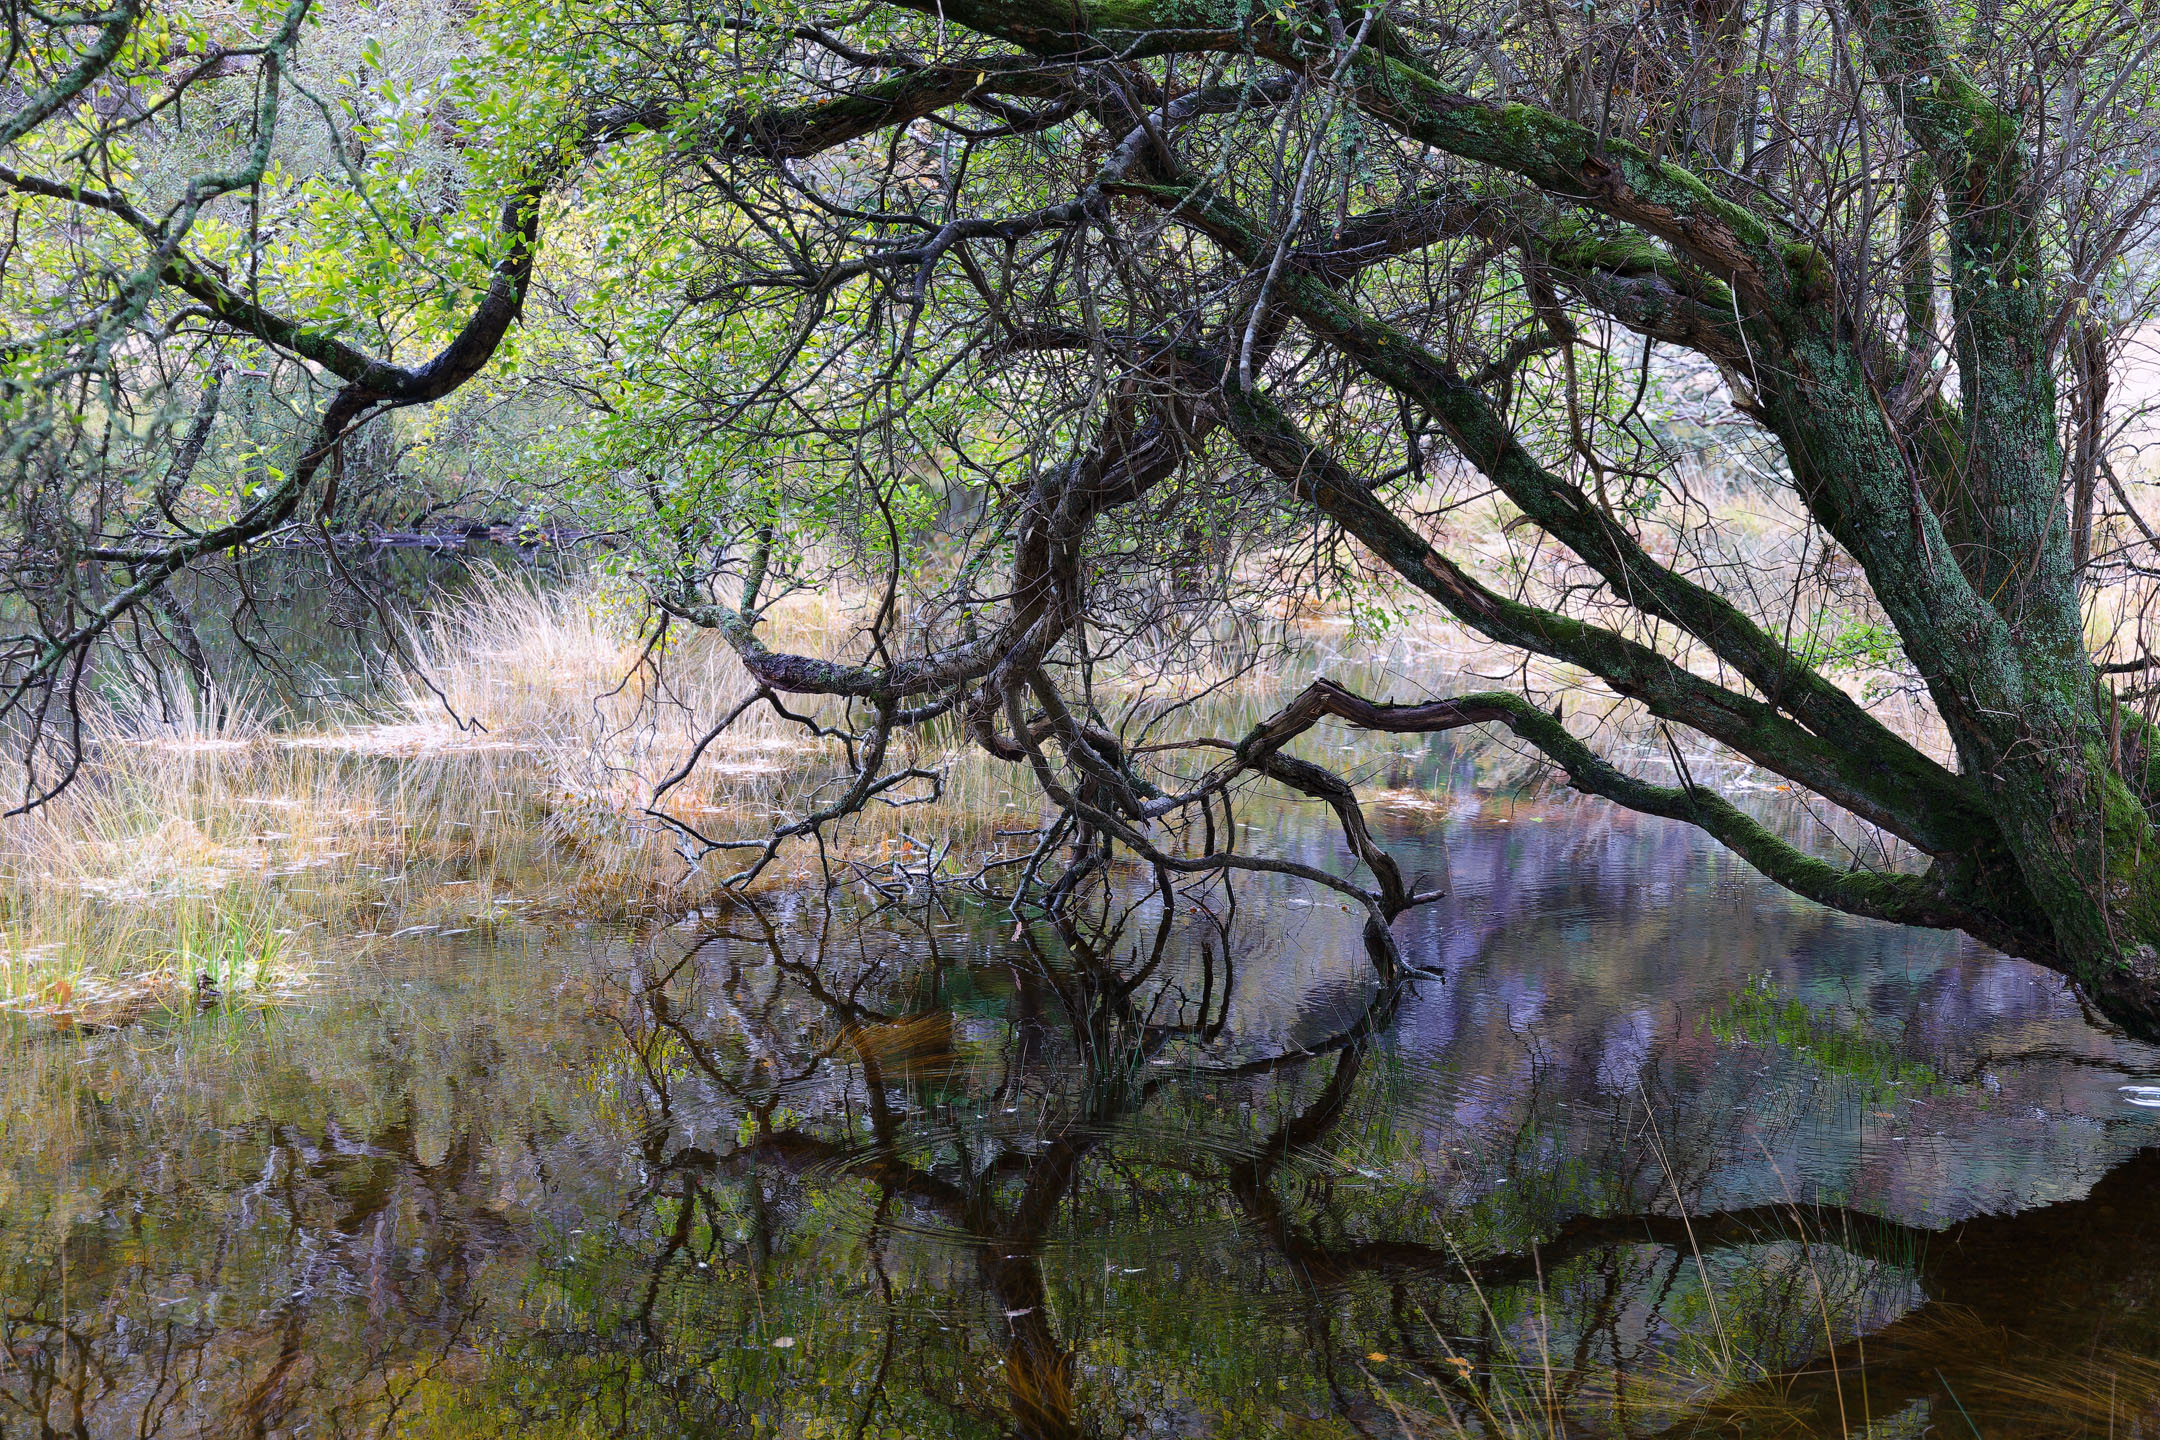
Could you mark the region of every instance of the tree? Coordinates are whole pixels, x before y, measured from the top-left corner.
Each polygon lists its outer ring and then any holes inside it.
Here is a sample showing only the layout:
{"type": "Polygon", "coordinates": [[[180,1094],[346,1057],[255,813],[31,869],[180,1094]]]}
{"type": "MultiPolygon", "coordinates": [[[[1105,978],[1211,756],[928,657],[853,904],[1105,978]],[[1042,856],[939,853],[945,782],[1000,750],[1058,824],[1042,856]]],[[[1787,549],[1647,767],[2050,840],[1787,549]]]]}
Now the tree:
{"type": "MultiPolygon", "coordinates": [[[[1385,731],[1505,726],[1589,794],[1700,826],[1798,894],[1851,913],[1965,932],[2069,976],[2103,1017],[2160,1036],[2160,898],[2154,720],[2109,687],[2150,657],[2096,664],[2087,607],[2142,615],[2152,540],[2114,468],[2121,345],[2151,313],[2141,261],[2154,207],[2150,17],[2064,4],[1650,0],[1638,7],[1253,5],[1247,0],[785,4],[725,15],[660,2],[478,10],[433,120],[348,119],[294,79],[306,0],[235,44],[125,1],[107,14],[17,21],[6,183],[48,247],[9,277],[9,317],[66,311],[10,348],[17,582],[43,622],[14,645],[11,709],[48,711],[97,643],[180,569],[292,525],[342,438],[377,412],[435,401],[480,373],[523,313],[518,393],[565,426],[546,457],[670,619],[718,630],[757,681],[745,707],[808,695],[841,703],[850,780],[830,805],[756,840],[708,835],[673,817],[693,853],[748,848],[752,879],[786,841],[938,783],[901,741],[937,725],[1026,770],[1057,811],[1017,888],[1052,908],[1122,855],[1174,879],[1271,869],[1337,888],[1366,906],[1374,954],[1390,962],[1389,921],[1420,899],[1368,832],[1349,784],[1284,747],[1322,717],[1385,731]],[[1631,774],[1521,690],[1392,707],[1320,680],[1243,738],[1143,743],[1169,715],[1105,716],[1096,671],[1235,648],[1270,602],[1348,580],[1372,563],[1486,639],[1583,671],[1666,733],[1672,783],[1631,774]],[[200,337],[198,429],[217,406],[214,355],[273,355],[321,399],[275,473],[208,529],[175,515],[148,463],[113,460],[118,397],[179,394],[162,374],[180,336],[200,337]],[[1688,363],[1719,377],[1730,413],[1807,523],[1797,562],[1741,566],[1686,489],[1668,383],[1688,363]],[[1693,733],[1876,827],[1911,863],[1839,864],[1794,845],[1694,775],[1669,729],[1693,733]],[[1818,620],[1849,570],[1848,608],[1894,636],[1948,743],[1933,755],[1833,681],[1818,620]],[[1371,882],[1239,849],[1229,796],[1257,775],[1330,803],[1371,882]],[[1508,585],[1450,549],[1429,505],[1447,486],[1489,488],[1572,567],[1560,585],[1508,585]],[[854,662],[775,651],[761,627],[778,597],[847,575],[875,596],[854,662]],[[244,163],[174,180],[178,140],[146,137],[196,87],[253,95],[244,163]],[[273,174],[281,82],[316,101],[324,162],[306,185],[273,174]],[[416,201],[408,158],[436,128],[453,133],[453,181],[416,201]],[[544,208],[561,264],[534,279],[544,208]]],[[[172,421],[121,427],[139,451],[200,452],[172,421]]]]}

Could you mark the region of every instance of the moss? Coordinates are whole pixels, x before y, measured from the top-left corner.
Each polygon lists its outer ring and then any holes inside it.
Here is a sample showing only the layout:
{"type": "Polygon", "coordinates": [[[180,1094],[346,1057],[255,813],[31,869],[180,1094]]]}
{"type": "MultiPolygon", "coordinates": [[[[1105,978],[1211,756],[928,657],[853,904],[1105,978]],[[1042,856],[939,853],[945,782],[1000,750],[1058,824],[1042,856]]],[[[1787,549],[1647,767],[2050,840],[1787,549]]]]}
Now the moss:
{"type": "Polygon", "coordinates": [[[1962,76],[1945,66],[1937,77],[1928,100],[1932,107],[1946,112],[1945,128],[1958,135],[1974,155],[1999,156],[2014,149],[2018,136],[2018,120],[1962,76]]]}
{"type": "Polygon", "coordinates": [[[2139,709],[2121,706],[2119,699],[2105,682],[2095,677],[2095,688],[2102,715],[2114,713],[2121,730],[2124,770],[2147,804],[2160,803],[2160,728],[2147,719],[2139,709]]]}
{"type": "Polygon", "coordinates": [[[1799,241],[1784,245],[1781,257],[1794,286],[1795,295],[1802,301],[1812,303],[1826,298],[1832,290],[1832,273],[1826,257],[1814,246],[1799,241]]]}
{"type": "Polygon", "coordinates": [[[1069,8],[1045,5],[1041,10],[1044,23],[1062,25],[1081,33],[1151,32],[1170,25],[1200,28],[1237,28],[1238,20],[1228,7],[1206,0],[1098,0],[1076,14],[1069,8]]]}
{"type": "Polygon", "coordinates": [[[1572,267],[1591,268],[1625,276],[1651,274],[1672,275],[1681,268],[1667,249],[1637,232],[1609,232],[1578,216],[1563,216],[1544,228],[1547,256],[1555,263],[1572,267]]]}
{"type": "Polygon", "coordinates": [[[2100,778],[2102,822],[2109,849],[2108,866],[2111,880],[2127,880],[2141,873],[2150,865],[2138,857],[2152,848],[2152,821],[2141,800],[2112,769],[2103,746],[2095,740],[2085,746],[2085,765],[2088,772],[2100,778]]]}
{"type": "Polygon", "coordinates": [[[2106,881],[2104,899],[2108,940],[2115,968],[2132,972],[2137,951],[2160,939],[2160,862],[2160,836],[2155,836],[2152,818],[2137,793],[2113,770],[2104,746],[2095,740],[2085,746],[2085,767],[2098,783],[2106,881]]]}

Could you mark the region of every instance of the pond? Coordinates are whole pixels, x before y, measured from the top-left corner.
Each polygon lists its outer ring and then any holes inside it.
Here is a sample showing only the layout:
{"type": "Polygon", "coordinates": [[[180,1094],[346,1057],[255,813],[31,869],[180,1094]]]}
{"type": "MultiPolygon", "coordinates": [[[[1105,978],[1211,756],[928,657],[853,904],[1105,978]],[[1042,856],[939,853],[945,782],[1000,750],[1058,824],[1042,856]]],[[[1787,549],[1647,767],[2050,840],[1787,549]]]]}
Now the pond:
{"type": "MultiPolygon", "coordinates": [[[[1518,800],[1453,784],[1444,769],[1380,825],[1408,871],[1450,876],[1451,897],[1401,922],[1408,975],[1378,978],[1351,915],[1305,888],[1259,882],[1164,908],[1144,888],[1053,925],[955,894],[798,893],[644,929],[590,925],[413,940],[276,1008],[224,1007],[106,1034],[13,1036],[0,1099],[0,1435],[1412,1436],[1501,1434],[2154,1435],[2160,1417],[2160,1115],[2133,1086],[2160,1084],[2160,1054],[2104,1035],[2048,975],[1962,940],[1838,917],[1786,896],[1689,829],[1588,803],[1518,800]]],[[[1278,823],[1312,859],[1340,848],[1324,818],[1286,808],[1278,823]]]]}

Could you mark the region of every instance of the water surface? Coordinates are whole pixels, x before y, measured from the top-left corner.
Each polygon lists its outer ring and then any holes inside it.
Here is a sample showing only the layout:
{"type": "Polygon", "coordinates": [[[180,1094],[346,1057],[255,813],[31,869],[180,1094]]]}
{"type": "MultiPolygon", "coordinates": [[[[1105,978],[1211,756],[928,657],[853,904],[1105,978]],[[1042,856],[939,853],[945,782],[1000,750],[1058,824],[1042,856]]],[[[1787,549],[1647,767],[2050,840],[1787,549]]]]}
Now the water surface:
{"type": "MultiPolygon", "coordinates": [[[[957,896],[791,895],[654,928],[534,927],[403,945],[275,1010],[223,1009],[98,1036],[16,1035],[0,1093],[0,1435],[1408,1436],[1478,1434],[2152,1435],[2160,1410],[2160,1115],[2121,1087],[2160,1083],[2160,1055],[2096,1031],[2051,976],[1962,940],[1834,916],[1781,893],[1690,829],[1585,802],[1527,803],[1453,783],[1439,744],[1381,827],[1409,870],[1451,877],[1452,897],[1401,922],[1403,953],[1421,972],[1383,985],[1342,907],[1305,889],[1255,883],[1163,913],[1140,898],[1052,925],[957,896]]],[[[1338,864],[1339,844],[1315,815],[1274,816],[1304,857],[1338,864]]]]}

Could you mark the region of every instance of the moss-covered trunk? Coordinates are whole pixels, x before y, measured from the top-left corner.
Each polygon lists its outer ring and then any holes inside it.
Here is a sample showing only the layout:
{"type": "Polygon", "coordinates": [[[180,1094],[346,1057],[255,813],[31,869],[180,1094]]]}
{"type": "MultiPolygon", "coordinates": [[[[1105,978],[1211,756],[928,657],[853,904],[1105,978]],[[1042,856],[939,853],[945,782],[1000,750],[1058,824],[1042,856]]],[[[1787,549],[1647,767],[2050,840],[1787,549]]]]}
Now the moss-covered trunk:
{"type": "Polygon", "coordinates": [[[2089,659],[2083,627],[2041,304],[1994,263],[1982,274],[1975,254],[1993,242],[1974,223],[1953,228],[1952,293],[1959,303],[1957,355],[1963,393],[1950,442],[1930,451],[1911,446],[1874,399],[1856,349],[1812,315],[1795,313],[1781,339],[1808,363],[1765,396],[1811,508],[1863,567],[1928,687],[1957,750],[1958,769],[1981,796],[1987,820],[1938,857],[1937,869],[1961,905],[1996,922],[1985,938],[2073,978],[2099,1011],[2137,1033],[2160,1038],[2160,883],[2142,775],[2125,762],[2122,720],[2089,659]]]}

